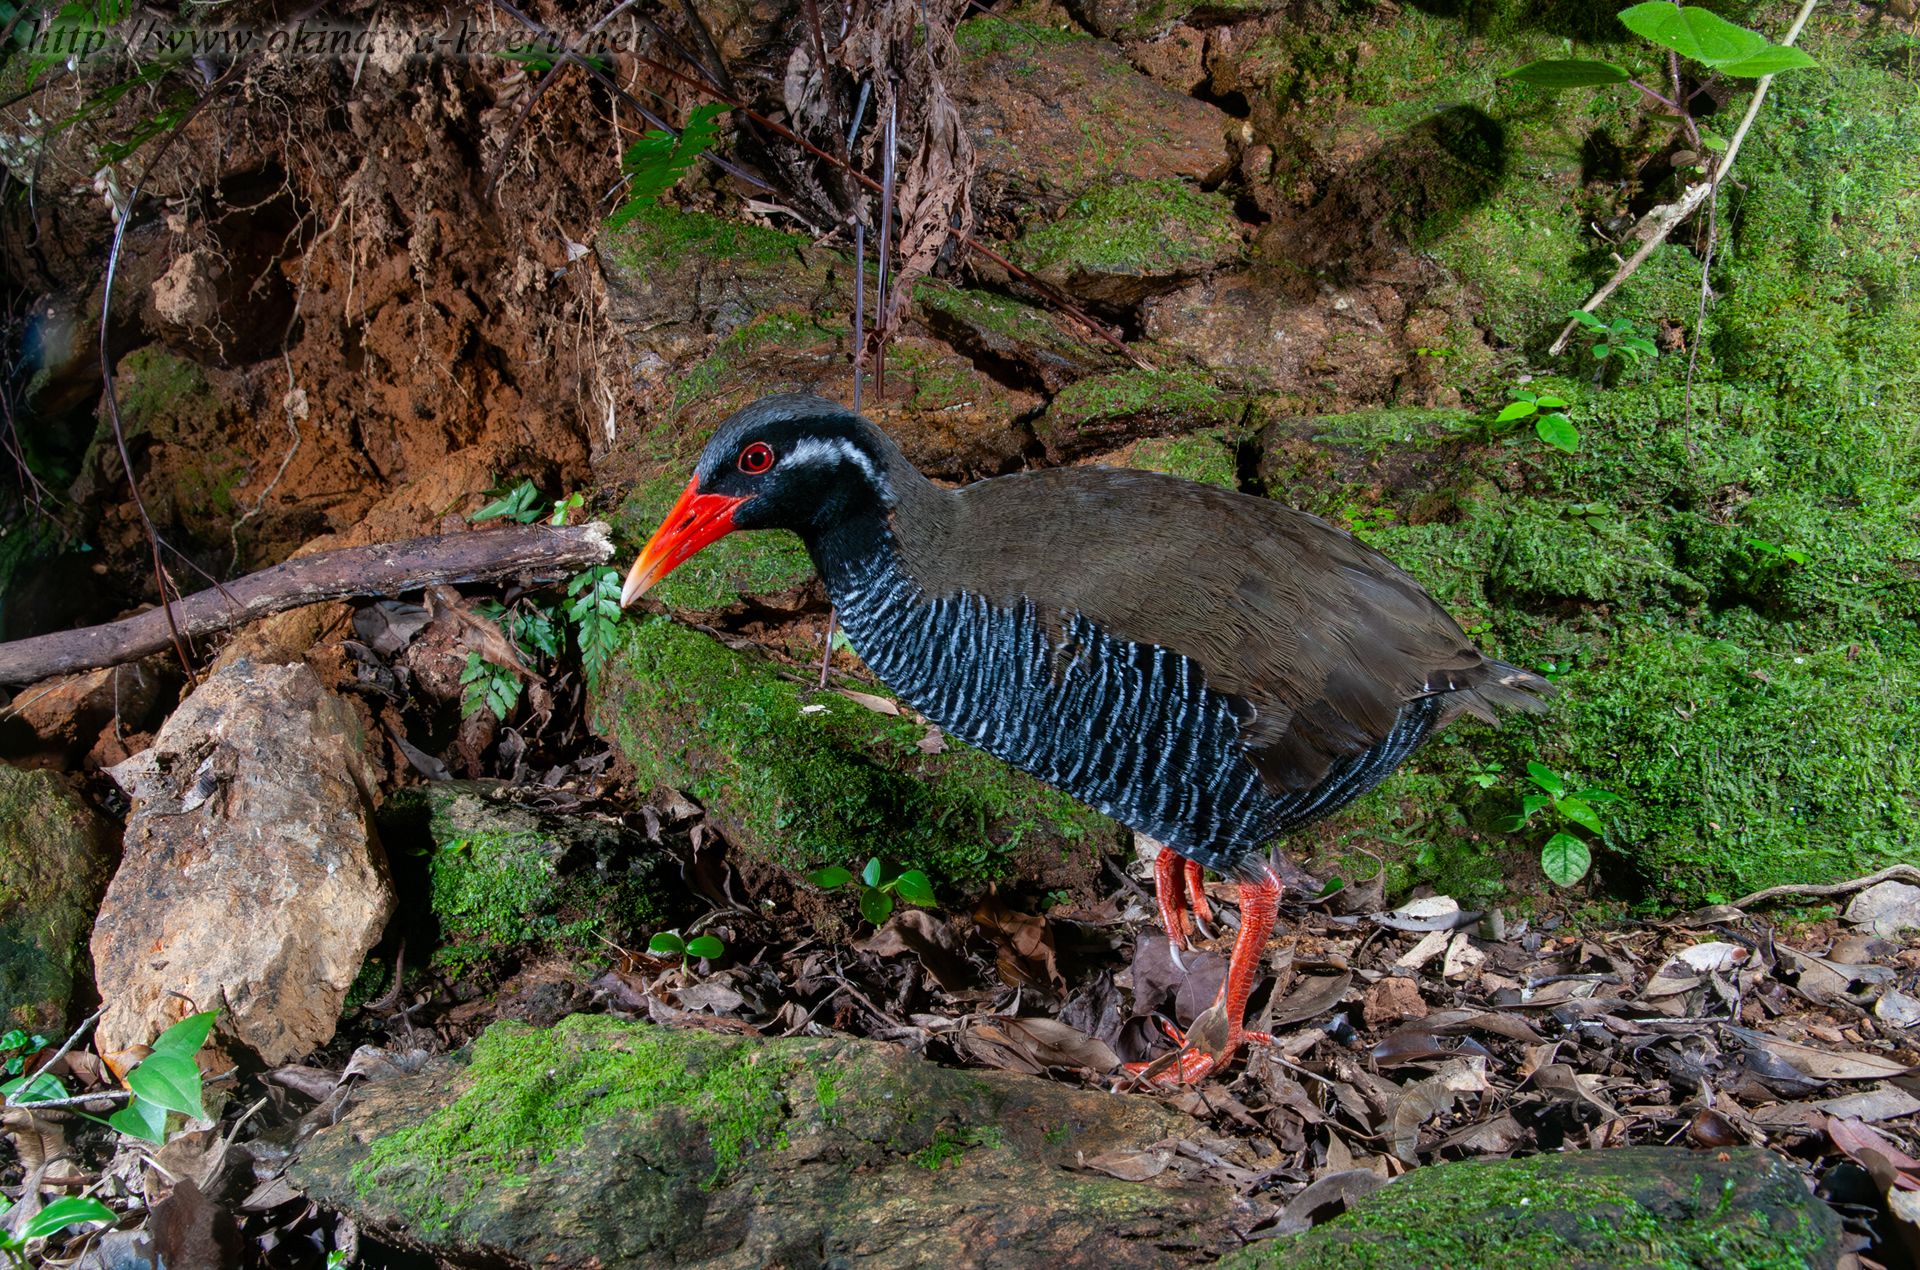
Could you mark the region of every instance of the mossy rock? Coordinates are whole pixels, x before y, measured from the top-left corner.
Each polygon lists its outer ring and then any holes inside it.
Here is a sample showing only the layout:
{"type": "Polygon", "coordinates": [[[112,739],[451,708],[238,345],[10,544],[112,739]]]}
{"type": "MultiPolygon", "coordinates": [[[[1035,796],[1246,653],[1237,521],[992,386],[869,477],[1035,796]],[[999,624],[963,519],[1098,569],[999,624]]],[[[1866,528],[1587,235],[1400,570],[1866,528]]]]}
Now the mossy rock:
{"type": "Polygon", "coordinates": [[[117,856],[117,845],[102,821],[69,790],[63,778],[52,771],[22,771],[0,762],[0,1031],[19,1027],[54,1038],[68,1027],[68,1009],[75,988],[92,973],[85,943],[117,856]]]}
{"type": "Polygon", "coordinates": [[[1118,448],[1128,441],[1237,426],[1246,413],[1246,402],[1215,384],[1210,377],[1189,369],[1166,371],[1129,371],[1079,381],[1056,395],[1033,429],[1053,462],[1067,462],[1118,448]]]}
{"type": "Polygon", "coordinates": [[[592,723],[636,767],[638,785],[682,789],[698,800],[738,850],[795,870],[835,863],[858,870],[871,855],[924,871],[939,884],[976,884],[1016,873],[1035,879],[1082,876],[1119,843],[1114,822],[991,757],[949,738],[947,752],[929,755],[917,748],[928,729],[904,715],[879,714],[835,693],[815,694],[770,663],[665,618],[635,622],[604,676],[592,723]]]}
{"type": "Polygon", "coordinates": [[[1361,1201],[1347,1213],[1294,1239],[1280,1238],[1224,1258],[1220,1270],[1358,1270],[1362,1267],[1391,1267],[1395,1270],[1455,1270],[1495,1266],[1510,1270],[1830,1270],[1839,1265],[1844,1241],[1838,1215],[1807,1191],[1798,1172],[1771,1152],[1746,1146],[1713,1153],[1651,1146],[1495,1161],[1447,1163],[1416,1170],[1361,1201]]]}
{"type": "Polygon", "coordinates": [[[989,291],[923,283],[916,288],[916,316],[928,329],[976,362],[1030,381],[1049,392],[1056,392],[1078,379],[1122,369],[1127,365],[1115,350],[1066,333],[1047,311],[989,291]]]}
{"type": "Polygon", "coordinates": [[[424,876],[417,879],[439,928],[439,958],[456,964],[535,942],[570,951],[598,951],[600,934],[628,940],[663,923],[666,890],[660,876],[660,851],[642,835],[619,825],[586,818],[551,815],[512,801],[527,792],[495,782],[447,781],[400,791],[380,812],[381,835],[407,860],[424,851],[424,876]]]}
{"type": "Polygon", "coordinates": [[[1010,1263],[1125,1270],[1166,1265],[1164,1241],[1214,1246],[1234,1205],[1227,1188],[1137,1185],[1070,1168],[1080,1154],[1141,1147],[1186,1130],[1192,1122],[1143,1098],[1121,1098],[1007,1073],[941,1069],[898,1046],[846,1039],[759,1040],[576,1015],[547,1030],[496,1022],[468,1050],[432,1060],[420,1075],[366,1086],[335,1125],[320,1130],[288,1172],[295,1187],[387,1238],[460,1264],[585,1265],[631,1270],[668,1264],[712,1270],[743,1265],[854,1264],[878,1270],[961,1263],[971,1251],[991,1246],[1010,1263]]]}
{"type": "Polygon", "coordinates": [[[1169,292],[1198,276],[1237,261],[1243,252],[1240,227],[1227,196],[1204,192],[1175,180],[1125,182],[1095,189],[1069,203],[1060,218],[1031,230],[1011,249],[1015,264],[1078,297],[1113,310],[1125,310],[1150,296],[1169,292]]]}

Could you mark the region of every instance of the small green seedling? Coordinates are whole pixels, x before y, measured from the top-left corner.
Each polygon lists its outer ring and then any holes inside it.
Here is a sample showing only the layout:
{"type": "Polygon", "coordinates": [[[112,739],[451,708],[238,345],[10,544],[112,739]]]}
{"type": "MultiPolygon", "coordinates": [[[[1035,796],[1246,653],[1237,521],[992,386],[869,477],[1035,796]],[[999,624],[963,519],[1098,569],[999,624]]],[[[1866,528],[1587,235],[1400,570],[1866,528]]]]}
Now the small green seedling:
{"type": "MultiPolygon", "coordinates": [[[[191,1119],[205,1119],[201,1096],[202,1074],[194,1057],[205,1043],[218,1010],[188,1016],[166,1029],[152,1044],[151,1051],[127,1076],[126,1085],[134,1097],[104,1122],[119,1132],[157,1145],[166,1143],[166,1115],[172,1111],[191,1119]]],[[[67,1098],[66,1090],[56,1077],[43,1072],[31,1078],[20,1077],[0,1085],[0,1095],[13,1100],[13,1106],[26,1107],[67,1098]]],[[[72,1107],[62,1109],[98,1121],[72,1107]]]]}
{"type": "MultiPolygon", "coordinates": [[[[880,857],[870,859],[860,875],[862,888],[857,905],[863,917],[875,926],[883,924],[893,911],[893,894],[917,906],[932,906],[937,901],[927,875],[919,870],[910,870],[892,875],[886,875],[880,857]]],[[[823,889],[832,889],[854,881],[854,875],[843,867],[831,866],[806,875],[807,882],[823,889]]]]}
{"type": "Polygon", "coordinates": [[[597,691],[600,674],[611,658],[619,638],[618,630],[622,612],[620,600],[624,580],[617,570],[607,566],[595,566],[578,575],[568,584],[567,593],[574,601],[566,615],[575,624],[580,652],[590,691],[597,691]]]}
{"type": "Polygon", "coordinates": [[[6,1052],[9,1056],[4,1063],[4,1073],[9,1076],[17,1076],[21,1074],[26,1058],[49,1045],[48,1038],[37,1034],[30,1034],[16,1027],[0,1037],[0,1052],[6,1052]]]}
{"type": "Polygon", "coordinates": [[[1645,358],[1657,356],[1657,349],[1652,341],[1637,332],[1630,318],[1620,317],[1609,323],[1582,309],[1571,310],[1569,315],[1574,321],[1598,337],[1589,352],[1599,362],[1618,355],[1625,357],[1636,369],[1645,358]]]}
{"type": "Polygon", "coordinates": [[[1512,389],[1509,395],[1514,399],[1496,415],[1491,426],[1492,430],[1506,431],[1525,419],[1533,419],[1536,433],[1543,442],[1569,454],[1578,452],[1579,434],[1564,413],[1570,404],[1566,399],[1550,394],[1535,394],[1525,389],[1512,389]]]}
{"type": "Polygon", "coordinates": [[[459,680],[463,687],[461,710],[463,718],[471,718],[484,708],[491,711],[496,720],[504,722],[518,703],[522,687],[520,679],[512,670],[484,661],[479,653],[470,651],[459,680]]]}
{"type": "Polygon", "coordinates": [[[648,951],[652,954],[660,956],[680,956],[684,959],[697,958],[712,961],[724,956],[725,943],[712,935],[702,935],[689,940],[683,938],[677,930],[658,932],[649,940],[648,951]]]}
{"type": "MultiPolygon", "coordinates": [[[[1800,565],[1806,564],[1810,558],[1808,553],[1802,550],[1786,547],[1756,539],[1748,538],[1748,545],[1770,557],[1800,565]]],[[[0,1047],[6,1043],[0,1038],[0,1047]]]]}
{"type": "Polygon", "coordinates": [[[1483,790],[1490,788],[1499,781],[1503,773],[1500,765],[1473,763],[1464,776],[1467,781],[1483,790]]]}
{"type": "MultiPolygon", "coordinates": [[[[1528,762],[1526,778],[1544,793],[1523,796],[1520,813],[1499,826],[1507,832],[1517,832],[1528,825],[1536,814],[1545,811],[1566,822],[1595,834],[1603,833],[1603,824],[1596,806],[1619,801],[1620,796],[1600,788],[1571,790],[1560,775],[1540,763],[1528,762]]],[[[1587,842],[1563,830],[1554,833],[1542,847],[1541,862],[1543,870],[1551,881],[1563,887],[1572,885],[1584,877],[1591,865],[1591,854],[1587,842]]]]}

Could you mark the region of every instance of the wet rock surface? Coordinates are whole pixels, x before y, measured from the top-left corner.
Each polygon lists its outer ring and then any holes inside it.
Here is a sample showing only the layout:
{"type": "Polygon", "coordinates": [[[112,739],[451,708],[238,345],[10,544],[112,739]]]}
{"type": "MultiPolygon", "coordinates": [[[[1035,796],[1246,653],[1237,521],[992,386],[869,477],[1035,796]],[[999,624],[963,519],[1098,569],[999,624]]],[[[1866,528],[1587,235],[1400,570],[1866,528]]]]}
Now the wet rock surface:
{"type": "Polygon", "coordinates": [[[113,770],[133,798],[122,863],[107,891],[91,936],[95,972],[107,1012],[98,1025],[101,1046],[108,1051],[145,1042],[195,1008],[223,1007],[222,1034],[271,1065],[306,1053],[331,1038],[344,996],[395,905],[383,850],[370,824],[374,787],[359,718],[304,665],[258,667],[242,658],[202,684],[167,721],[150,747],[113,770]]]}
{"type": "Polygon", "coordinates": [[[0,1026],[50,1035],[64,1029],[74,993],[90,977],[83,944],[100,897],[113,868],[118,839],[112,827],[81,800],[60,775],[46,770],[22,771],[0,763],[0,1026]]]}
{"type": "Polygon", "coordinates": [[[761,1041],[575,1016],[546,1033],[498,1023],[468,1051],[432,1061],[420,1075],[364,1088],[336,1125],[315,1135],[288,1176],[303,1192],[350,1214],[362,1227],[457,1263],[728,1267],[811,1261],[862,1267],[1002,1266],[1141,1267],[1194,1264],[1233,1244],[1234,1197],[1222,1187],[1134,1184],[1075,1168],[1082,1158],[1143,1147],[1185,1130],[1184,1118],[1142,1099],[1117,1098],[1005,1073],[943,1070],[890,1045],[844,1040],[761,1041]]]}

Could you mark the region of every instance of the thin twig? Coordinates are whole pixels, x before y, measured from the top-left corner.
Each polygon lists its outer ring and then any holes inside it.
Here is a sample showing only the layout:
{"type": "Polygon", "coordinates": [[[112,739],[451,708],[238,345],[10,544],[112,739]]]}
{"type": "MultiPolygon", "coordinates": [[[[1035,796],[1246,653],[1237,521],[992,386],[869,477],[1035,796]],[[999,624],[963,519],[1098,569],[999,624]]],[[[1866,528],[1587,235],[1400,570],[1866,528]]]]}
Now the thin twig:
{"type": "Polygon", "coordinates": [[[79,1024],[60,1049],[24,1082],[19,1091],[6,1097],[3,1105],[10,1107],[24,1105],[15,1101],[19,1094],[27,1090],[57,1062],[73,1049],[87,1030],[93,1026],[104,1014],[106,1007],[103,1005],[79,1024]]]}
{"type": "MultiPolygon", "coordinates": [[[[1675,203],[1655,208],[1644,217],[1634,231],[1636,236],[1644,235],[1644,243],[1582,307],[1585,312],[1593,312],[1636,271],[1670,233],[1716,191],[1720,177],[1730,170],[1742,143],[1763,102],[1774,76],[1770,74],[1760,77],[1745,114],[1729,143],[1728,149],[1715,166],[1712,179],[1689,188],[1675,203]]],[[[1798,37],[1818,0],[1803,0],[1802,6],[1781,46],[1790,47],[1798,37]]],[[[1573,333],[1580,325],[1577,319],[1570,319],[1549,349],[1551,355],[1558,356],[1564,351],[1573,333]]],[[[1696,344],[1700,334],[1695,331],[1696,344]]]]}
{"type": "Polygon", "coordinates": [[[1789,895],[1819,897],[1850,893],[1884,881],[1896,879],[1920,883],[1920,868],[1904,864],[1896,864],[1873,874],[1840,883],[1821,885],[1781,885],[1762,890],[1733,901],[1730,907],[1743,908],[1760,901],[1789,895]]]}

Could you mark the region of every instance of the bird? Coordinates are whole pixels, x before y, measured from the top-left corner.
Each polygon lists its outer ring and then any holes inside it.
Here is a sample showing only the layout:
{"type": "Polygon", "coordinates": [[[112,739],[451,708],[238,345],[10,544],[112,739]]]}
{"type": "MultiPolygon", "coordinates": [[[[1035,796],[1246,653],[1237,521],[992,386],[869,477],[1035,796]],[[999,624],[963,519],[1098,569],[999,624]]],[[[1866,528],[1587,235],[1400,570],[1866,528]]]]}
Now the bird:
{"type": "Polygon", "coordinates": [[[710,437],[684,490],[636,559],[621,590],[624,608],[705,546],[734,531],[785,528],[801,538],[857,654],[891,690],[944,730],[1090,805],[1160,845],[1154,869],[1160,918],[1174,952],[1188,942],[1186,909],[1205,920],[1204,868],[1238,881],[1241,915],[1226,977],[1212,1007],[1182,1035],[1178,1061],[1148,1071],[1161,1084],[1195,1083],[1226,1064],[1244,1041],[1271,1042],[1243,1021],[1282,894],[1269,847],[1279,837],[1332,814],[1379,784],[1425,740],[1465,713],[1495,724],[1497,709],[1540,711],[1553,686],[1531,672],[1484,657],[1445,609],[1386,556],[1322,519],[1269,499],[1155,472],[1095,465],[1030,469],[947,490],[921,474],[882,430],[839,403],[809,393],[766,396],[726,418],[710,437]]]}

